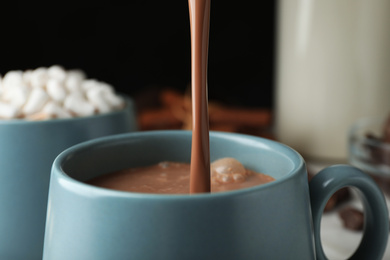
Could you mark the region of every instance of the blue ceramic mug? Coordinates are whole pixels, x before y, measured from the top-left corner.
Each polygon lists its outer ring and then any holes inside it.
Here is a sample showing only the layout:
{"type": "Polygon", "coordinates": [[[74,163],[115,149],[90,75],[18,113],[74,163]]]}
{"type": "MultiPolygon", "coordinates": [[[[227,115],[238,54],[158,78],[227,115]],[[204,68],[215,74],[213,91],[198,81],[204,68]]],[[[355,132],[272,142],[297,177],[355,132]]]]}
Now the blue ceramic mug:
{"type": "Polygon", "coordinates": [[[48,192],[51,166],[57,155],[67,148],[81,142],[103,136],[128,132],[136,130],[135,108],[132,100],[127,98],[126,107],[122,110],[104,114],[86,117],[40,121],[12,120],[0,120],[0,259],[15,260],[21,259],[28,260],[42,259],[43,245],[48,192]]]}
{"type": "Polygon", "coordinates": [[[125,192],[96,187],[85,183],[89,179],[110,172],[129,167],[152,165],[162,161],[190,162],[191,132],[183,131],[151,131],[117,135],[97,139],[71,147],[59,155],[53,165],[50,187],[43,260],[78,260],[165,259],[169,260],[246,259],[295,259],[326,259],[319,238],[321,215],[328,198],[338,189],[347,186],[355,187],[361,191],[365,206],[366,220],[363,241],[351,259],[363,259],[378,260],[382,258],[387,244],[389,225],[388,212],[383,195],[371,178],[355,168],[343,165],[330,167],[316,175],[312,180],[309,188],[305,163],[299,154],[285,145],[269,140],[251,136],[229,133],[211,132],[210,137],[211,161],[223,157],[235,157],[248,168],[273,176],[276,180],[270,183],[250,188],[220,193],[188,195],[162,195],[125,192]]]}

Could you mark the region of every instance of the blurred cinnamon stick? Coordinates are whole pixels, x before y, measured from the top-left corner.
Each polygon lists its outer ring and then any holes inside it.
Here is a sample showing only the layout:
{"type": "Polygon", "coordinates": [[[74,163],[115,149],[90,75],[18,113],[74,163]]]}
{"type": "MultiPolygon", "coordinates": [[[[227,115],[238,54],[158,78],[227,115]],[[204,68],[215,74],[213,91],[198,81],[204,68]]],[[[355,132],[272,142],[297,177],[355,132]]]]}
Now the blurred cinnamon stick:
{"type": "MultiPolygon", "coordinates": [[[[162,129],[173,129],[177,128],[190,130],[192,127],[192,110],[191,99],[189,91],[183,94],[171,89],[165,89],[161,91],[159,98],[160,109],[150,109],[142,111],[139,115],[139,123],[141,130],[162,129]]],[[[245,133],[248,129],[252,133],[263,133],[265,129],[271,125],[272,117],[271,109],[259,108],[252,108],[230,107],[210,100],[209,105],[209,116],[210,130],[245,133]]]]}
{"type": "Polygon", "coordinates": [[[222,124],[233,123],[238,126],[255,127],[260,127],[269,126],[271,123],[271,111],[268,109],[256,109],[236,108],[219,107],[212,109],[211,107],[209,111],[209,116],[210,124],[222,124]]]}
{"type": "MultiPolygon", "coordinates": [[[[227,125],[233,124],[237,126],[255,127],[268,126],[271,124],[271,111],[267,109],[258,108],[254,109],[247,108],[229,107],[210,101],[209,104],[209,116],[210,124],[227,125]]],[[[177,109],[180,108],[186,111],[187,116],[191,116],[191,101],[189,95],[182,95],[172,90],[166,90],[161,93],[161,101],[164,105],[173,109],[177,109]]]]}
{"type": "Polygon", "coordinates": [[[148,130],[171,129],[178,129],[182,127],[183,122],[175,116],[170,108],[160,108],[158,109],[149,109],[145,110],[141,113],[139,113],[138,118],[138,124],[141,130],[148,130]]]}

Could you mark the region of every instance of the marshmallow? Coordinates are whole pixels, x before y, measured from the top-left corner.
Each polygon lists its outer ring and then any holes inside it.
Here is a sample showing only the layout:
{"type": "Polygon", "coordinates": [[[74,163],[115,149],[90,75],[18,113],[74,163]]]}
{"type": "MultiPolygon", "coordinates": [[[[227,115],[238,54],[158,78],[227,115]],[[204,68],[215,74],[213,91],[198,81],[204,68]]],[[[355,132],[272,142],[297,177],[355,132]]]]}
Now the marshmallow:
{"type": "Polygon", "coordinates": [[[0,103],[0,118],[10,119],[15,118],[17,118],[19,115],[20,111],[17,107],[7,103],[1,102],[0,103]]]}
{"type": "Polygon", "coordinates": [[[103,82],[99,81],[98,84],[98,86],[106,91],[113,92],[114,92],[114,90],[113,86],[110,85],[110,84],[103,82]]]}
{"type": "Polygon", "coordinates": [[[22,74],[24,84],[30,86],[31,84],[31,76],[33,71],[31,70],[27,70],[23,72],[23,76],[22,74]]]}
{"type": "Polygon", "coordinates": [[[99,86],[99,82],[95,79],[88,79],[83,81],[81,87],[82,87],[82,91],[86,92],[91,89],[99,86]]]}
{"type": "Polygon", "coordinates": [[[105,100],[109,103],[112,108],[118,109],[124,106],[124,102],[125,103],[123,98],[117,95],[112,91],[108,92],[106,92],[104,98],[105,96],[105,100]]]}
{"type": "Polygon", "coordinates": [[[24,117],[24,119],[31,121],[35,121],[48,120],[54,118],[49,115],[42,112],[38,112],[40,113],[37,113],[30,115],[24,117]]]}
{"type": "Polygon", "coordinates": [[[95,110],[94,106],[82,97],[78,95],[71,94],[65,98],[64,104],[64,108],[69,111],[78,116],[89,116],[94,114],[95,110]]]}
{"type": "Polygon", "coordinates": [[[4,75],[2,83],[3,87],[3,89],[7,89],[17,86],[23,85],[23,72],[21,71],[9,71],[4,75]]]}
{"type": "Polygon", "coordinates": [[[237,160],[233,158],[226,157],[215,161],[211,164],[211,169],[217,173],[222,174],[235,174],[233,173],[245,174],[246,171],[243,165],[237,160]]]}
{"type": "Polygon", "coordinates": [[[98,86],[94,86],[94,87],[89,88],[86,93],[86,96],[89,102],[96,108],[99,113],[105,113],[110,111],[112,109],[111,108],[104,98],[105,92],[104,94],[104,89],[98,86]]]}
{"type": "Polygon", "coordinates": [[[11,104],[17,106],[15,107],[21,108],[26,102],[28,98],[30,93],[30,88],[25,85],[15,85],[15,86],[5,89],[3,95],[3,100],[6,101],[11,104]]]}
{"type": "Polygon", "coordinates": [[[102,94],[103,98],[108,105],[112,109],[116,109],[120,108],[124,105],[124,101],[122,97],[118,96],[115,92],[114,88],[110,85],[104,82],[97,82],[97,87],[105,94],[102,94]]]}
{"type": "Polygon", "coordinates": [[[2,82],[3,80],[0,73],[0,98],[1,100],[1,96],[3,91],[2,82]]]}
{"type": "Polygon", "coordinates": [[[31,86],[35,88],[43,88],[46,84],[48,77],[47,73],[47,69],[43,67],[41,67],[32,71],[30,78],[31,86]]]}
{"type": "Polygon", "coordinates": [[[77,78],[82,81],[86,79],[87,77],[83,70],[77,69],[71,69],[73,70],[68,70],[67,76],[73,77],[77,78]]]}
{"type": "Polygon", "coordinates": [[[78,91],[74,91],[68,94],[69,97],[69,95],[76,96],[77,96],[83,99],[87,98],[85,97],[85,93],[80,90],[76,90],[78,91]]]}
{"type": "Polygon", "coordinates": [[[47,94],[43,88],[34,88],[29,96],[27,101],[22,110],[25,115],[30,115],[39,112],[49,99],[49,95],[47,94]]]}
{"type": "Polygon", "coordinates": [[[58,105],[58,103],[51,101],[50,101],[43,107],[42,112],[42,113],[47,115],[51,117],[52,118],[68,118],[72,117],[70,113],[63,108],[62,106],[58,105]]]}
{"type": "Polygon", "coordinates": [[[61,82],[64,81],[67,75],[67,74],[64,68],[58,65],[53,65],[47,69],[47,73],[49,78],[56,79],[56,80],[61,82]]]}
{"type": "Polygon", "coordinates": [[[211,171],[211,175],[212,179],[222,183],[225,183],[238,181],[242,181],[245,179],[247,172],[244,166],[237,160],[236,159],[227,157],[228,158],[223,158],[215,161],[210,165],[211,171]]]}
{"type": "Polygon", "coordinates": [[[81,87],[84,79],[85,79],[85,76],[82,72],[75,70],[69,72],[65,80],[65,85],[66,89],[70,92],[79,91],[81,91],[81,87]]]}
{"type": "Polygon", "coordinates": [[[62,101],[66,98],[67,94],[65,87],[61,83],[59,80],[53,78],[49,78],[46,85],[47,92],[52,100],[59,102],[64,102],[62,101]]]}

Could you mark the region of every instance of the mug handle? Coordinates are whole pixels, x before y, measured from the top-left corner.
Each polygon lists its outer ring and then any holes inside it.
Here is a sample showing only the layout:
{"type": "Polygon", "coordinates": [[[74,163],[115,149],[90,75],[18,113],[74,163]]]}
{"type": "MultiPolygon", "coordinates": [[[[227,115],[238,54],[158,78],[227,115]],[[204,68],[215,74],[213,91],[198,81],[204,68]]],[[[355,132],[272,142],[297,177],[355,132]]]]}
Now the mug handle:
{"type": "Polygon", "coordinates": [[[361,199],[364,207],[364,233],[360,244],[349,260],[360,259],[381,260],[386,249],[389,232],[389,217],[386,202],[383,194],[372,178],[360,170],[354,167],[346,165],[335,165],[326,168],[321,171],[312,178],[309,184],[314,233],[314,240],[317,260],[327,259],[323,250],[320,235],[320,227],[322,214],[326,204],[333,193],[342,188],[348,186],[353,187],[360,191],[361,195],[361,199]]]}

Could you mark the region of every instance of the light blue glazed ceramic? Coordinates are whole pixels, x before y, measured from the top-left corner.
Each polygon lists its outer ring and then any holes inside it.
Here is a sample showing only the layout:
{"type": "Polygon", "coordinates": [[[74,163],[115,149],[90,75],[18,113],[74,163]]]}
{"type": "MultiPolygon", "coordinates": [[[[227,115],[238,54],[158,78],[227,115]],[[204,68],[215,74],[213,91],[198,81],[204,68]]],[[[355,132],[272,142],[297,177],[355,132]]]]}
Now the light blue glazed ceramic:
{"type": "Polygon", "coordinates": [[[67,148],[81,142],[103,136],[128,132],[136,130],[136,124],[134,106],[132,101],[128,98],[126,108],[120,111],[88,117],[42,121],[10,120],[0,120],[0,259],[13,260],[34,260],[42,259],[43,244],[48,193],[51,165],[58,154],[67,148]]]}
{"type": "Polygon", "coordinates": [[[389,226],[387,209],[383,195],[373,181],[366,175],[355,168],[343,165],[328,168],[313,178],[309,188],[305,163],[299,154],[285,145],[262,138],[237,134],[212,132],[210,136],[211,161],[223,157],[234,157],[243,163],[246,167],[275,177],[276,181],[265,185],[223,193],[188,195],[164,195],[123,192],[91,186],[82,182],[99,175],[128,167],[151,165],[165,160],[190,162],[191,131],[151,131],[118,135],[97,139],[71,147],[57,157],[52,167],[43,260],[119,260],[124,259],[149,260],[163,259],[172,260],[210,259],[237,260],[264,259],[268,260],[285,259],[304,260],[325,259],[319,238],[320,218],[327,200],[336,189],[346,186],[354,186],[362,192],[367,215],[363,242],[352,259],[380,260],[387,244],[389,226]],[[312,219],[311,208],[314,214],[312,219]]]}

